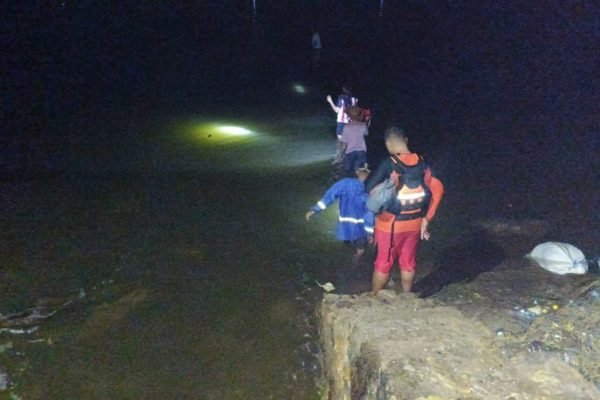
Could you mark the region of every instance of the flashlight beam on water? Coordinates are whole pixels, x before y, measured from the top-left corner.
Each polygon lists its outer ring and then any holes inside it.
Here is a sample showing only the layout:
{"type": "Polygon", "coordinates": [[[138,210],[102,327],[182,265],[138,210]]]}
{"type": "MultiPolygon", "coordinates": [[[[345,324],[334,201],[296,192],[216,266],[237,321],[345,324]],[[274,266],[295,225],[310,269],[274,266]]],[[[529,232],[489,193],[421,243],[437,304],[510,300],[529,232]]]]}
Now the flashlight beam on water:
{"type": "Polygon", "coordinates": [[[237,136],[241,136],[253,134],[251,133],[253,132],[245,128],[237,126],[220,126],[215,129],[219,132],[225,134],[237,136]]]}

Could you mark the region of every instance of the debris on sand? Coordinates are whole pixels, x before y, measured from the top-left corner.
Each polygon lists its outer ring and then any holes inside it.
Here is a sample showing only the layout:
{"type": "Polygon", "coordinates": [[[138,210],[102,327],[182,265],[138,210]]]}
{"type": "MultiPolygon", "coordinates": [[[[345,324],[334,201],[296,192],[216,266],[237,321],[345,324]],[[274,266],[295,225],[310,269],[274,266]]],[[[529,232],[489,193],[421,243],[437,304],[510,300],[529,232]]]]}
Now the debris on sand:
{"type": "Polygon", "coordinates": [[[487,219],[476,222],[475,225],[482,228],[491,235],[500,236],[524,235],[532,237],[540,237],[545,235],[550,229],[550,225],[547,221],[536,219],[530,219],[520,220],[514,219],[495,218],[491,219],[487,219]]]}

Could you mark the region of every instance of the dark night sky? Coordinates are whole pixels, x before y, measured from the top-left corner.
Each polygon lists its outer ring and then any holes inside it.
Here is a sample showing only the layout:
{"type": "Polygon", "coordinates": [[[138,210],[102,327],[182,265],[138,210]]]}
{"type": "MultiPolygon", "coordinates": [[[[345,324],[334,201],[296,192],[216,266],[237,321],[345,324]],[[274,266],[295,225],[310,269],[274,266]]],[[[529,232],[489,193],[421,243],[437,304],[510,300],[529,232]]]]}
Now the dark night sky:
{"type": "Polygon", "coordinates": [[[385,2],[383,15],[379,16],[379,1],[257,1],[257,15],[253,18],[252,1],[225,0],[197,2],[187,1],[64,1],[4,2],[2,11],[3,83],[2,117],[12,137],[40,136],[40,126],[49,123],[57,128],[70,117],[155,100],[158,93],[167,104],[168,98],[234,104],[255,96],[268,83],[303,75],[290,67],[309,50],[311,28],[318,27],[328,54],[334,54],[328,67],[332,70],[330,86],[336,88],[340,74],[360,81],[358,88],[392,109],[409,101],[425,115],[437,116],[433,128],[458,129],[465,119],[485,113],[498,113],[498,123],[514,120],[530,121],[559,114],[566,120],[585,125],[583,130],[598,132],[600,8],[596,2],[545,0],[533,2],[502,1],[423,1],[385,2]]]}

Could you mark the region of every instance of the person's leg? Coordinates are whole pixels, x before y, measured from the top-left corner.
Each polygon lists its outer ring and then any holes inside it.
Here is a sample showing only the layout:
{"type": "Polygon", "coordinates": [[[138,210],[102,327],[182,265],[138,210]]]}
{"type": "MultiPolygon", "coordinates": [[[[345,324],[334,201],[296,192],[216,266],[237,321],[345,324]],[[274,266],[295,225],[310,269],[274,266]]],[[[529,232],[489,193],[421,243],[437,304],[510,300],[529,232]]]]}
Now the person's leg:
{"type": "Polygon", "coordinates": [[[362,237],[360,238],[353,241],[353,242],[355,250],[355,257],[358,258],[362,257],[364,255],[366,247],[367,247],[367,239],[366,237],[362,237]]]}
{"type": "Polygon", "coordinates": [[[336,157],[335,155],[334,163],[340,163],[343,161],[344,155],[344,148],[343,144],[340,140],[345,123],[339,122],[337,122],[336,129],[336,136],[337,140],[336,145],[336,157]]]}
{"type": "Polygon", "coordinates": [[[384,288],[388,281],[389,277],[389,273],[384,273],[375,269],[374,270],[372,278],[372,290],[373,294],[377,294],[378,292],[384,288]]]}
{"type": "Polygon", "coordinates": [[[354,174],[353,164],[355,155],[355,151],[350,153],[346,153],[343,160],[344,166],[344,170],[346,174],[354,174]]]}
{"type": "Polygon", "coordinates": [[[405,236],[400,248],[400,254],[399,261],[401,273],[401,283],[404,292],[410,292],[414,281],[416,262],[416,254],[420,240],[420,232],[407,232],[402,234],[405,236]]]}
{"type": "Polygon", "coordinates": [[[377,247],[377,255],[374,264],[374,269],[372,277],[372,290],[373,294],[377,294],[380,290],[384,288],[388,281],[389,277],[389,272],[393,264],[394,256],[392,249],[392,236],[390,232],[383,232],[375,230],[374,236],[377,247]]]}
{"type": "Polygon", "coordinates": [[[342,163],[344,159],[344,146],[343,141],[342,143],[339,136],[336,143],[336,153],[334,162],[337,163],[342,163]]]}
{"type": "Polygon", "coordinates": [[[366,153],[363,151],[356,151],[358,152],[353,152],[354,156],[352,160],[352,170],[355,171],[359,168],[363,167],[366,161],[366,153]]]}
{"type": "Polygon", "coordinates": [[[404,292],[406,293],[410,292],[413,284],[415,272],[414,270],[409,272],[410,271],[402,271],[401,269],[401,284],[404,292]]]}

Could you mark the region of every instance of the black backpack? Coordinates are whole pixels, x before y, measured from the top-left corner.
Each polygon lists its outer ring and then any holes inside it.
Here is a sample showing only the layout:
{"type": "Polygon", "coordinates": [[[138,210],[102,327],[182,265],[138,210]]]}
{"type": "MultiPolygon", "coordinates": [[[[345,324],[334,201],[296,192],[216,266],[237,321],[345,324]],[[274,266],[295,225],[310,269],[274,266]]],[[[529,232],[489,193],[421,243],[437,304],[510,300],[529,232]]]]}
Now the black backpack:
{"type": "Polygon", "coordinates": [[[425,172],[428,167],[420,155],[419,160],[416,165],[407,165],[401,161],[396,155],[390,156],[393,166],[393,170],[392,175],[397,174],[396,196],[392,204],[388,207],[388,211],[396,215],[396,220],[410,220],[423,217],[427,212],[432,193],[425,183],[425,172]]]}

